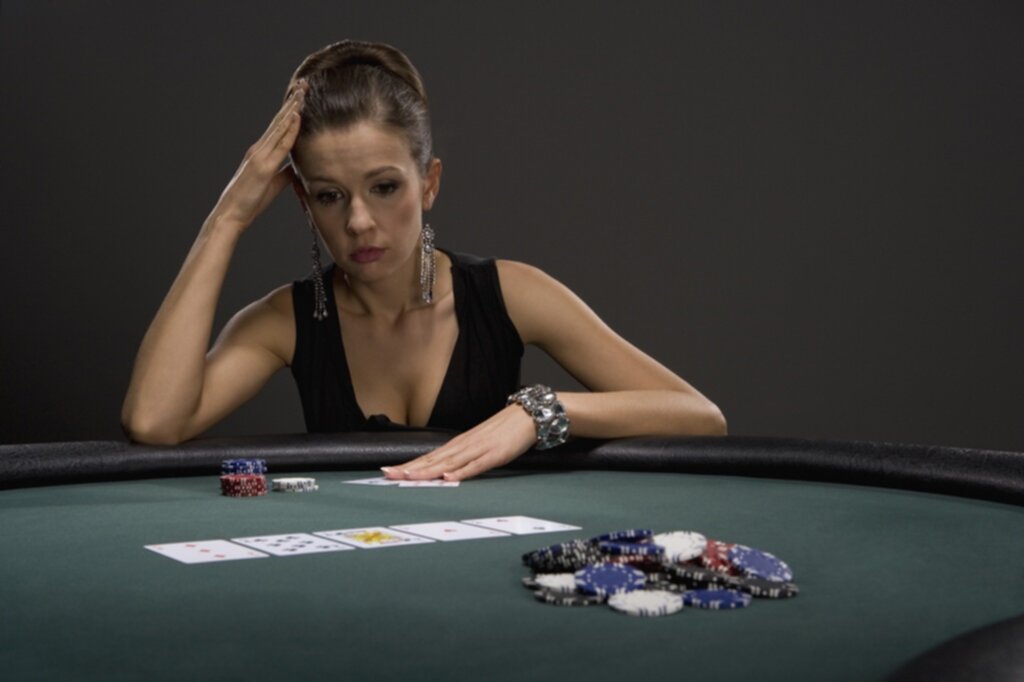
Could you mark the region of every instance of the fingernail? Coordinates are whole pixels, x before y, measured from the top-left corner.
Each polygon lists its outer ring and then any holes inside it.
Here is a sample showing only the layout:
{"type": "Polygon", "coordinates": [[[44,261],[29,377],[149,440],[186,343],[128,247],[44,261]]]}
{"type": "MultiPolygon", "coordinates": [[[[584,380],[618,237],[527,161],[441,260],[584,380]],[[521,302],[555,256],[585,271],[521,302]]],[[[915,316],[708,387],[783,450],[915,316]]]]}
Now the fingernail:
{"type": "Polygon", "coordinates": [[[393,469],[390,467],[383,466],[379,468],[381,469],[380,470],[386,474],[391,473],[393,469]]]}

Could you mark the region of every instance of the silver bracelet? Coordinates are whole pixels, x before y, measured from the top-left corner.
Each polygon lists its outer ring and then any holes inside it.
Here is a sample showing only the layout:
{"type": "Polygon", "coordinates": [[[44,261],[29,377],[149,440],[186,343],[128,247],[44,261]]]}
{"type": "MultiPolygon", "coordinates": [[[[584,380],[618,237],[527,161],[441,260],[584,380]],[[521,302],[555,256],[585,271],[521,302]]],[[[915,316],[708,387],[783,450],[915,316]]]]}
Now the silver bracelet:
{"type": "Polygon", "coordinates": [[[566,413],[563,405],[557,398],[556,394],[549,387],[539,384],[523,388],[508,397],[507,405],[519,403],[535,422],[537,434],[537,441],[533,448],[540,450],[552,448],[567,441],[569,436],[570,419],[566,413]]]}

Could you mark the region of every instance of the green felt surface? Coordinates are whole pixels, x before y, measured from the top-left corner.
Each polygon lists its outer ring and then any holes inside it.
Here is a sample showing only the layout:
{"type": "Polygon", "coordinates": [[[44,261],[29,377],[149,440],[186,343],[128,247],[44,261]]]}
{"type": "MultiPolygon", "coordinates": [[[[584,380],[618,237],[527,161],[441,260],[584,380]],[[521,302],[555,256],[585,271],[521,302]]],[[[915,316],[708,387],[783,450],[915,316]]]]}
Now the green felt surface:
{"type": "Polygon", "coordinates": [[[319,493],[243,499],[221,497],[216,476],[19,489],[0,492],[0,604],[0,667],[6,680],[295,679],[424,679],[539,680],[574,678],[621,681],[641,669],[647,674],[735,681],[756,670],[759,680],[878,680],[913,656],[964,631],[1020,613],[1024,605],[1024,509],[987,502],[886,489],[735,477],[589,471],[574,473],[507,472],[449,489],[376,488],[341,483],[375,472],[306,472],[320,481],[319,493]],[[604,606],[571,609],[539,604],[522,585],[521,553],[550,543],[630,527],[692,530],[771,551],[791,563],[803,593],[792,600],[757,600],[749,609],[727,612],[688,610],[668,618],[624,616],[604,606]],[[582,526],[580,531],[193,565],[182,564],[144,549],[147,544],[510,515],[529,515],[582,526]]]}

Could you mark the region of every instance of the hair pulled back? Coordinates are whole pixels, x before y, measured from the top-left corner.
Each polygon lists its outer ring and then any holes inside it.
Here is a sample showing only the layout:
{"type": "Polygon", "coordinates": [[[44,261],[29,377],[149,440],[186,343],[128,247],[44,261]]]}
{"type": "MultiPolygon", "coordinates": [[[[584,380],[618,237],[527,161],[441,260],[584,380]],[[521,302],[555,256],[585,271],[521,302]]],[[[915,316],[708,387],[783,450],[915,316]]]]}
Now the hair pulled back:
{"type": "Polygon", "coordinates": [[[309,86],[304,105],[299,141],[331,128],[344,128],[363,121],[370,121],[393,128],[404,136],[421,173],[425,173],[432,156],[432,137],[427,96],[420,75],[407,56],[391,45],[351,40],[343,40],[322,48],[306,57],[290,78],[285,100],[298,79],[305,78],[309,86]]]}

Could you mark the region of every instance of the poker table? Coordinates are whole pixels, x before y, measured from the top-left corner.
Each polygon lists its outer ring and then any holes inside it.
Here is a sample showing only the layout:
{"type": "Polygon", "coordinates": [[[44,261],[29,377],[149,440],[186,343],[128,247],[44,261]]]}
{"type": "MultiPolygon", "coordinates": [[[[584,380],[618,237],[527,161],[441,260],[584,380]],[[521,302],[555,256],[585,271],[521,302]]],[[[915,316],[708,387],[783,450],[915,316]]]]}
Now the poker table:
{"type": "Polygon", "coordinates": [[[369,487],[343,483],[429,451],[452,434],[408,431],[399,432],[200,439],[172,448],[103,441],[0,446],[0,669],[5,680],[359,679],[390,680],[622,680],[695,676],[711,680],[1024,680],[1024,453],[903,444],[744,437],[575,440],[555,450],[528,453],[511,465],[452,488],[369,487]],[[540,603],[522,586],[524,552],[558,542],[628,528],[688,530],[770,551],[792,566],[801,593],[791,599],[756,599],[749,608],[726,611],[686,609],[676,615],[649,618],[624,615],[606,606],[568,607],[540,603]],[[582,527],[575,531],[188,565],[144,549],[151,544],[500,516],[526,515],[582,527]],[[263,458],[274,475],[316,477],[318,492],[231,499],[219,494],[220,462],[232,458],[263,458]]]}

